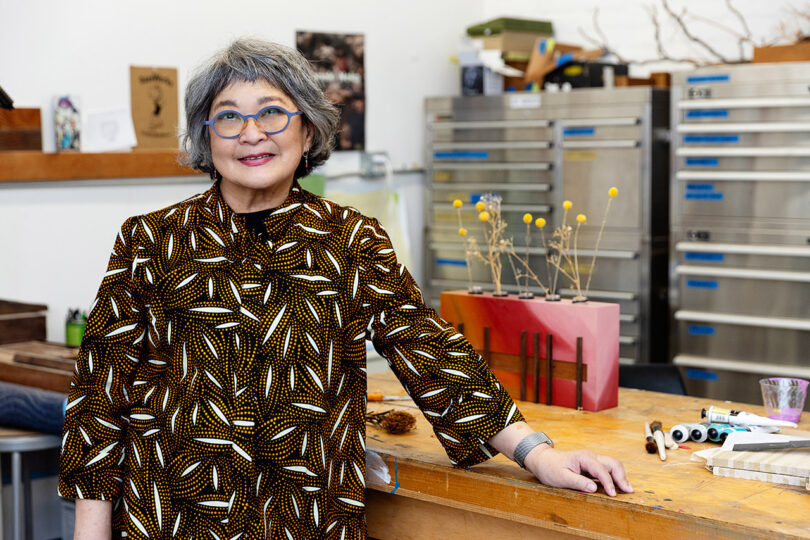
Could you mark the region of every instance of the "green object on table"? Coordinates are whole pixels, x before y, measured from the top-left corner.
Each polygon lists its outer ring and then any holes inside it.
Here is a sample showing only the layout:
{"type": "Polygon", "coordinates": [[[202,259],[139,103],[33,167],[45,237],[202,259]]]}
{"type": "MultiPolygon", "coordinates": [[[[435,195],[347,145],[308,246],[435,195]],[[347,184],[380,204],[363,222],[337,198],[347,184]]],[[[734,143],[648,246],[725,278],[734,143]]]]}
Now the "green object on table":
{"type": "Polygon", "coordinates": [[[66,345],[76,347],[80,346],[84,333],[86,324],[83,322],[67,322],[66,325],[65,336],[66,345]]]}
{"type": "Polygon", "coordinates": [[[325,191],[326,176],[322,174],[311,174],[298,180],[299,183],[303,189],[318,196],[323,196],[325,191]]]}
{"type": "Polygon", "coordinates": [[[467,28],[467,34],[474,37],[493,35],[506,31],[527,32],[542,34],[553,35],[553,26],[551,22],[545,21],[511,18],[503,17],[479,24],[471,26],[467,28]]]}

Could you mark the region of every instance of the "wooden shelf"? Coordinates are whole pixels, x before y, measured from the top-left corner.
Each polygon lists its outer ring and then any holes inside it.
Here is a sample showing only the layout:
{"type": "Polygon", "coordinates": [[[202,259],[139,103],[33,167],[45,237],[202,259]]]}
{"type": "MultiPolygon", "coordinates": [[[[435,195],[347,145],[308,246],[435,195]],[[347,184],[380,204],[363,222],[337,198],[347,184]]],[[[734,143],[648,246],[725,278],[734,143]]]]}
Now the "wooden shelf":
{"type": "Polygon", "coordinates": [[[0,152],[0,182],[56,181],[61,180],[96,179],[131,178],[173,176],[196,176],[202,174],[177,164],[177,152],[172,150],[159,151],[139,151],[115,153],[44,153],[36,151],[8,151],[0,152]]]}

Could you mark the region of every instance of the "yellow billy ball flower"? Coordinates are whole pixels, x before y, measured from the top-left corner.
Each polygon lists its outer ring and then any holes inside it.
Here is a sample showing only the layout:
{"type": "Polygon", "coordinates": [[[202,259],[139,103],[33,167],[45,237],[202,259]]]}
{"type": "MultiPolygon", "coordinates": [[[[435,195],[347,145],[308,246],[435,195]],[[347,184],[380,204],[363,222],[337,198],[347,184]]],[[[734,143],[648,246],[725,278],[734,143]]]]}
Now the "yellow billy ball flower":
{"type": "Polygon", "coordinates": [[[458,231],[458,234],[463,237],[465,237],[466,236],[468,231],[464,228],[460,228],[458,231]]]}
{"type": "Polygon", "coordinates": [[[462,201],[458,199],[457,199],[453,201],[453,207],[457,209],[462,207],[462,201]]]}
{"type": "Polygon", "coordinates": [[[545,227],[546,223],[546,220],[543,218],[537,218],[536,222],[535,220],[535,224],[538,228],[542,228],[545,227]]]}
{"type": "Polygon", "coordinates": [[[479,220],[483,222],[487,222],[490,218],[489,212],[483,211],[479,213],[479,220]]]}
{"type": "Polygon", "coordinates": [[[572,207],[573,206],[571,201],[569,200],[565,200],[563,203],[563,208],[566,210],[570,210],[572,207]]]}
{"type": "Polygon", "coordinates": [[[587,219],[585,214],[578,214],[576,218],[579,223],[583,224],[585,223],[587,219]]]}
{"type": "Polygon", "coordinates": [[[480,212],[484,211],[485,207],[484,203],[479,201],[480,202],[477,202],[475,206],[476,210],[480,212]]]}
{"type": "Polygon", "coordinates": [[[532,222],[533,218],[531,214],[530,213],[526,213],[525,215],[524,213],[523,219],[524,223],[529,224],[532,222]]]}
{"type": "Polygon", "coordinates": [[[618,189],[615,187],[611,187],[609,190],[609,195],[611,198],[615,198],[618,194],[618,189]]]}

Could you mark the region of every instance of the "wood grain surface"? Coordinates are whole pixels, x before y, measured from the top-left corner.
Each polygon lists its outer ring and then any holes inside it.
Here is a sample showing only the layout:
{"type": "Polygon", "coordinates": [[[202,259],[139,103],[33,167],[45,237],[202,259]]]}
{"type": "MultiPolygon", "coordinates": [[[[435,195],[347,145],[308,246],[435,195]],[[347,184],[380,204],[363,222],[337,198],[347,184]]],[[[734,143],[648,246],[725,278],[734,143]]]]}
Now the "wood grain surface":
{"type": "MultiPolygon", "coordinates": [[[[586,448],[621,459],[636,492],[609,498],[601,489],[595,495],[544,486],[502,455],[466,470],[452,467],[429,425],[412,401],[368,403],[369,412],[394,408],[409,410],[418,416],[418,429],[403,435],[388,435],[383,429],[367,426],[367,447],[383,456],[393,479],[395,458],[399,487],[394,495],[387,494],[395,487],[370,481],[369,488],[382,492],[370,498],[368,509],[369,535],[380,539],[417,537],[398,534],[392,520],[406,519],[411,523],[422,522],[413,513],[419,509],[446,517],[440,537],[469,539],[486,537],[484,524],[473,528],[473,532],[454,534],[454,526],[470,531],[463,523],[506,520],[536,528],[539,538],[551,532],[599,538],[682,538],[688,535],[701,538],[810,538],[810,492],[802,488],[757,481],[713,476],[701,463],[690,460],[691,452],[711,447],[712,443],[685,443],[690,449],[671,450],[665,462],[644,450],[643,422],[658,419],[667,428],[679,422],[700,421],[700,409],[716,403],[710,400],[620,388],[619,407],[595,412],[521,402],[517,405],[532,426],[549,434],[560,450],[586,448]],[[403,515],[391,510],[402,501],[403,515]],[[414,505],[404,499],[415,499],[426,504],[414,505]]],[[[369,376],[368,391],[404,396],[402,388],[391,373],[369,376]]],[[[798,430],[785,428],[784,433],[810,435],[810,418],[806,414],[798,430]]],[[[764,415],[763,406],[735,404],[742,410],[764,415]]],[[[406,525],[405,530],[418,530],[406,525]]]]}
{"type": "Polygon", "coordinates": [[[74,152],[52,153],[45,153],[33,151],[16,151],[0,152],[0,182],[16,182],[54,180],[100,179],[172,176],[199,176],[201,173],[177,164],[177,151],[162,151],[145,151],[98,153],[78,153],[74,152]]]}

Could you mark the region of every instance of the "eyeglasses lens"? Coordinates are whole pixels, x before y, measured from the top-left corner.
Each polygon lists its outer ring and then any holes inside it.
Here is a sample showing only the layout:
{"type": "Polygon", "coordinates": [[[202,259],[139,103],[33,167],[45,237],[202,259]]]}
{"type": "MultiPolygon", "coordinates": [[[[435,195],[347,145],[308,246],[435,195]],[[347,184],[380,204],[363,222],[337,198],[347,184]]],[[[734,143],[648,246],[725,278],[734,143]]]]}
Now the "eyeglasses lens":
{"type": "Polygon", "coordinates": [[[238,114],[231,112],[224,112],[219,114],[215,117],[213,126],[218,135],[225,137],[232,137],[238,135],[241,131],[245,120],[238,114]]]}
{"type": "Polygon", "coordinates": [[[286,126],[288,119],[286,112],[279,108],[275,107],[268,107],[258,112],[258,123],[262,130],[269,133],[274,133],[283,130],[286,126]]]}
{"type": "MultiPolygon", "coordinates": [[[[260,129],[265,132],[269,133],[273,133],[281,131],[285,128],[288,121],[288,116],[283,110],[277,107],[266,107],[257,113],[256,118],[260,129]]],[[[219,135],[225,137],[234,137],[240,134],[244,126],[245,120],[241,115],[233,112],[226,111],[217,115],[214,120],[214,128],[219,135]]]]}

